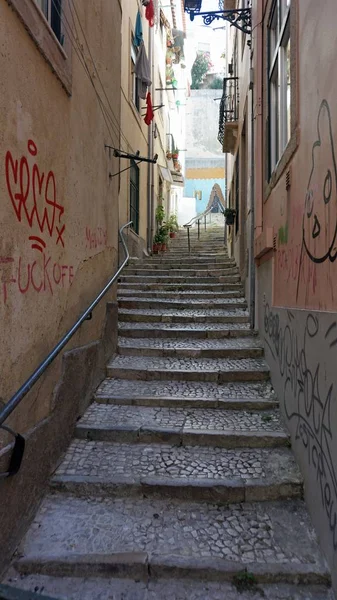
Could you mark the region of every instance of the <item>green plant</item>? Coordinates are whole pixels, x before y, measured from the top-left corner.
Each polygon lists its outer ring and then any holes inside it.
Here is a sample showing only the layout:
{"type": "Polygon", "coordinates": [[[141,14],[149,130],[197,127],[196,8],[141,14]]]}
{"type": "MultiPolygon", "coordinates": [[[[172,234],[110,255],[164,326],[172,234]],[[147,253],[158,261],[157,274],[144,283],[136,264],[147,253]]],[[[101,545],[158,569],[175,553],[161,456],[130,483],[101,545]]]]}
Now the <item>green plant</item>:
{"type": "Polygon", "coordinates": [[[224,215],[225,217],[229,217],[233,216],[234,217],[236,213],[236,210],[232,208],[227,207],[224,211],[224,215]]]}
{"type": "Polygon", "coordinates": [[[159,204],[156,209],[155,216],[156,216],[156,220],[161,224],[164,220],[165,216],[165,210],[162,204],[159,204]]]}
{"type": "Polygon", "coordinates": [[[269,414],[263,414],[261,418],[262,421],[266,423],[272,421],[272,416],[269,414]]]}
{"type": "Polygon", "coordinates": [[[233,584],[240,593],[245,591],[252,590],[256,591],[257,587],[257,579],[253,573],[249,572],[245,568],[245,570],[238,573],[233,577],[233,584]]]}
{"type": "Polygon", "coordinates": [[[191,85],[191,89],[199,89],[204,79],[211,68],[213,66],[210,60],[210,56],[209,52],[199,52],[193,64],[191,71],[192,80],[191,85]]]}
{"type": "Polygon", "coordinates": [[[159,233],[156,233],[153,239],[153,243],[155,244],[159,244],[162,243],[161,237],[160,237],[159,233]]]}
{"type": "Polygon", "coordinates": [[[175,214],[171,214],[168,219],[166,224],[168,228],[169,232],[177,232],[179,228],[177,218],[175,214]]]}

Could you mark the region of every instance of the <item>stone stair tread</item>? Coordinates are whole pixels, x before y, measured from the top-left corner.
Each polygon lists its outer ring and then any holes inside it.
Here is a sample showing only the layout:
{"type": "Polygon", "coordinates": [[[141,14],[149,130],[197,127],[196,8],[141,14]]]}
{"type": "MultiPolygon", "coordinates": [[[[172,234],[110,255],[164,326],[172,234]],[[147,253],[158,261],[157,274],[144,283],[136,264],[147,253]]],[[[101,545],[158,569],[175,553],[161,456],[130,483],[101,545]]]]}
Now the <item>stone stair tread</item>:
{"type": "Polygon", "coordinates": [[[70,569],[80,575],[85,566],[85,574],[93,576],[105,565],[105,576],[109,575],[109,565],[118,577],[118,563],[120,570],[127,561],[129,578],[135,574],[155,577],[183,574],[198,579],[229,580],[245,567],[260,579],[270,582],[287,579],[288,583],[325,583],[329,581],[329,574],[324,560],[319,550],[315,535],[303,502],[298,499],[270,502],[237,503],[226,506],[215,503],[195,503],[165,499],[132,497],[113,498],[92,496],[80,497],[65,493],[46,496],[27,535],[21,544],[15,566],[22,572],[69,575],[70,569]]]}
{"type": "Polygon", "coordinates": [[[159,402],[160,398],[195,400],[207,401],[208,405],[221,406],[231,401],[237,401],[241,402],[245,401],[275,403],[277,402],[275,394],[269,381],[249,382],[234,382],[219,384],[208,382],[170,381],[150,381],[132,380],[113,378],[106,378],[100,385],[97,390],[95,395],[96,401],[102,401],[112,399],[138,399],[144,396],[148,398],[152,397],[159,402]]]}
{"type": "Polygon", "coordinates": [[[262,411],[241,411],[210,409],[192,409],[130,406],[106,405],[93,402],[77,424],[77,428],[108,428],[131,427],[135,430],[150,428],[178,430],[182,432],[191,430],[204,431],[216,431],[220,433],[229,432],[256,432],[260,433],[273,432],[286,433],[280,418],[279,410],[262,411]]]}
{"type": "Polygon", "coordinates": [[[259,584],[254,587],[245,591],[238,591],[234,585],[226,582],[198,581],[186,579],[164,579],[144,581],[136,581],[116,578],[56,577],[44,575],[33,575],[21,576],[14,571],[9,578],[9,585],[13,585],[30,592],[37,590],[44,594],[52,594],[59,600],[156,600],[207,600],[260,600],[264,598],[268,600],[333,600],[332,591],[325,586],[305,586],[281,584],[259,584]]]}
{"type": "Polygon", "coordinates": [[[118,290],[118,298],[141,296],[142,299],[146,298],[151,301],[154,298],[173,298],[179,300],[186,298],[189,298],[195,300],[201,297],[206,298],[212,301],[216,299],[224,299],[228,298],[233,299],[235,298],[242,299],[242,290],[226,290],[222,291],[194,290],[143,290],[130,288],[128,289],[123,288],[118,290]]]}
{"type": "MultiPolygon", "coordinates": [[[[210,302],[208,298],[202,299],[196,298],[192,300],[188,298],[184,299],[174,300],[176,299],[165,299],[153,298],[150,294],[147,298],[136,296],[125,296],[119,295],[118,300],[122,302],[129,301],[135,302],[139,302],[140,305],[146,303],[153,302],[151,303],[159,305],[162,303],[168,304],[174,308],[177,305],[186,305],[186,307],[196,307],[201,304],[205,304],[209,307],[210,302]]],[[[246,308],[246,300],[242,297],[238,298],[212,298],[211,303],[213,305],[218,305],[222,306],[227,304],[236,306],[239,308],[246,308]]]]}
{"type": "MultiPolygon", "coordinates": [[[[184,332],[184,335],[189,336],[191,332],[215,332],[219,331],[228,332],[241,330],[242,331],[255,336],[255,332],[251,330],[248,322],[228,323],[202,323],[204,322],[196,323],[192,322],[190,323],[154,322],[129,322],[120,320],[118,324],[119,331],[144,329],[165,332],[163,331],[184,332]]],[[[122,311],[127,313],[130,311],[122,311]]]]}
{"type": "Polygon", "coordinates": [[[208,349],[212,350],[223,349],[235,350],[242,349],[246,350],[253,349],[263,349],[263,345],[259,339],[255,337],[222,339],[207,339],[183,338],[179,339],[169,338],[139,338],[119,337],[117,345],[121,348],[133,348],[138,349],[142,348],[169,349],[177,349],[190,350],[192,354],[196,350],[208,349]]]}
{"type": "Polygon", "coordinates": [[[155,315],[161,316],[163,318],[176,317],[174,316],[197,317],[204,318],[205,320],[211,317],[219,318],[224,317],[232,318],[239,317],[247,318],[248,320],[249,315],[248,311],[244,309],[211,309],[213,308],[203,309],[178,310],[175,308],[162,310],[158,309],[128,309],[124,308],[118,311],[119,318],[125,315],[129,314],[150,316],[155,315]]]}

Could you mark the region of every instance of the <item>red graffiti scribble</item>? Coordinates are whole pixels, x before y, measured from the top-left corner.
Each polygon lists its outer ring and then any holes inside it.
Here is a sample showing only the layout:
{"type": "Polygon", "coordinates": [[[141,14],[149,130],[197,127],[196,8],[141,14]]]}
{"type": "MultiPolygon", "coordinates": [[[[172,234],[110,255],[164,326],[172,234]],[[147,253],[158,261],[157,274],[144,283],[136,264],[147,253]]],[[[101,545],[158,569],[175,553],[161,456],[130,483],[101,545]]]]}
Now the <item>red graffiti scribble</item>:
{"type": "Polygon", "coordinates": [[[49,295],[53,295],[57,288],[63,288],[70,287],[74,278],[74,274],[73,265],[66,265],[55,262],[53,263],[51,257],[43,253],[41,259],[30,262],[26,262],[23,257],[19,257],[17,264],[15,264],[14,258],[8,257],[0,258],[0,265],[5,264],[14,263],[13,268],[14,273],[1,272],[2,292],[3,303],[6,305],[8,298],[8,289],[10,284],[16,284],[14,289],[23,295],[33,291],[37,293],[45,293],[49,295]]]}
{"type": "Polygon", "coordinates": [[[86,245],[87,248],[94,249],[101,247],[105,247],[107,244],[107,230],[100,227],[93,229],[89,228],[91,227],[86,227],[85,231],[86,245]]]}
{"type": "MultiPolygon", "coordinates": [[[[60,243],[64,248],[64,238],[65,224],[60,225],[62,217],[64,213],[64,207],[58,203],[57,198],[56,183],[53,171],[50,171],[46,174],[40,172],[38,165],[35,162],[31,168],[25,155],[19,159],[14,159],[9,149],[6,154],[5,163],[5,170],[7,190],[18,221],[21,222],[25,219],[30,229],[36,224],[42,234],[46,233],[52,239],[55,234],[56,240],[56,244],[60,243]]],[[[28,151],[31,156],[36,156],[38,152],[37,147],[34,141],[30,139],[27,145],[28,151]]],[[[36,244],[32,244],[32,248],[42,251],[36,244]]],[[[45,242],[39,238],[38,242],[45,246],[45,242]]]]}

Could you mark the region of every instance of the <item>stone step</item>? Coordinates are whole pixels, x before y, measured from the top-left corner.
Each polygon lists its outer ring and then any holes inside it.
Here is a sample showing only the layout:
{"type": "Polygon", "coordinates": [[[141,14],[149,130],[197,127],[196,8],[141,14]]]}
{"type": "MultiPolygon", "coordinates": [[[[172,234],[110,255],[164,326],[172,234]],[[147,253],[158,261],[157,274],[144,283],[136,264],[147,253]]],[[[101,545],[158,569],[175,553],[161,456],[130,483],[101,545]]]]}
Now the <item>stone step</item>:
{"type": "Polygon", "coordinates": [[[228,383],[218,384],[210,382],[197,382],[168,380],[164,381],[154,381],[132,380],[113,378],[106,378],[97,389],[95,399],[97,403],[130,406],[142,406],[172,408],[196,408],[242,410],[268,410],[278,407],[278,400],[269,381],[228,383]]]}
{"type": "Polygon", "coordinates": [[[117,356],[107,364],[107,376],[116,378],[129,379],[189,381],[205,381],[221,383],[232,381],[261,381],[269,378],[269,368],[263,359],[213,359],[191,358],[166,358],[130,356],[117,356]]]}
{"type": "Polygon", "coordinates": [[[105,496],[159,496],[167,498],[195,501],[246,502],[276,500],[302,496],[303,491],[301,475],[291,452],[288,448],[248,448],[228,449],[221,447],[191,446],[177,446],[172,443],[115,443],[104,441],[90,441],[79,439],[72,441],[64,458],[51,480],[52,487],[63,492],[69,492],[77,496],[87,496],[90,487],[90,495],[105,496]]]}
{"type": "Polygon", "coordinates": [[[241,411],[192,408],[188,409],[180,408],[129,406],[93,403],[87,410],[85,414],[77,424],[75,433],[76,437],[83,440],[116,442],[121,443],[168,443],[180,446],[215,446],[229,449],[274,447],[288,445],[289,437],[280,421],[279,411],[275,410],[263,411],[241,411]]]}
{"type": "Polygon", "coordinates": [[[197,298],[192,300],[187,298],[178,300],[174,299],[145,298],[137,296],[119,296],[118,301],[119,308],[136,309],[174,309],[190,311],[194,309],[209,309],[210,306],[226,307],[228,309],[245,309],[247,305],[245,298],[213,298],[211,302],[210,299],[197,298]]]}
{"type": "Polygon", "coordinates": [[[250,329],[248,323],[236,323],[225,325],[215,323],[185,324],[159,323],[130,323],[120,321],[118,325],[119,336],[129,338],[146,338],[175,339],[179,342],[181,338],[192,338],[194,344],[196,340],[210,340],[219,339],[256,337],[256,332],[250,329]]]}
{"type": "MultiPolygon", "coordinates": [[[[42,590],[44,594],[52,594],[60,600],[159,600],[221,600],[283,600],[334,600],[331,589],[326,586],[291,585],[285,584],[248,584],[246,590],[241,589],[245,585],[240,583],[244,576],[239,576],[236,585],[227,582],[197,581],[186,579],[160,579],[144,581],[104,577],[105,578],[69,577],[53,577],[45,575],[28,575],[22,578],[15,570],[11,577],[11,582],[15,581],[15,585],[26,591],[42,590]]],[[[18,596],[4,596],[0,595],[0,599],[9,600],[17,600],[18,596]]],[[[20,596],[20,600],[26,600],[24,596],[20,596]]],[[[42,600],[44,596],[36,596],[42,600]]],[[[35,597],[27,596],[27,600],[35,597]]]]}
{"type": "Polygon", "coordinates": [[[149,575],[152,579],[187,577],[202,581],[233,582],[233,576],[241,574],[244,567],[261,583],[316,584],[330,584],[330,577],[326,564],[320,552],[314,532],[302,499],[268,502],[234,503],[227,507],[222,504],[138,497],[105,498],[87,494],[84,498],[66,494],[53,493],[45,497],[32,525],[20,547],[14,566],[22,575],[35,573],[53,576],[104,577],[126,577],[136,580],[148,581],[149,575]]]}
{"type": "MultiPolygon", "coordinates": [[[[241,298],[242,300],[243,294],[242,289],[235,290],[219,291],[197,290],[185,290],[169,291],[157,289],[155,290],[141,290],[132,288],[132,283],[129,288],[122,287],[122,289],[118,288],[118,297],[138,297],[147,298],[151,300],[155,298],[166,299],[184,300],[185,299],[207,299],[211,300],[216,299],[241,298]]],[[[162,286],[156,286],[159,288],[162,286]]]]}
{"type": "Polygon", "coordinates": [[[203,284],[197,283],[189,284],[173,283],[169,284],[157,283],[118,283],[118,290],[120,291],[132,289],[133,290],[140,290],[144,291],[148,290],[173,291],[202,292],[209,292],[239,291],[243,292],[243,288],[241,283],[235,283],[225,284],[221,283],[211,284],[207,283],[203,284]]]}
{"type": "Polygon", "coordinates": [[[167,260],[163,260],[159,261],[152,259],[151,262],[143,262],[138,261],[138,263],[133,262],[129,261],[129,265],[138,268],[141,263],[141,267],[147,269],[156,270],[166,269],[170,271],[176,269],[180,267],[185,270],[193,268],[200,267],[200,269],[212,270],[213,269],[224,269],[237,267],[234,261],[218,262],[214,262],[194,261],[190,258],[190,262],[184,261],[185,262],[175,261],[173,258],[172,261],[167,260]]]}
{"type": "Polygon", "coordinates": [[[188,284],[199,283],[208,283],[212,284],[217,283],[240,283],[240,275],[229,275],[201,277],[193,276],[189,277],[181,276],[162,276],[155,274],[152,275],[143,276],[131,275],[124,275],[120,277],[119,282],[124,283],[176,283],[188,284]]]}
{"type": "Polygon", "coordinates": [[[185,338],[181,339],[135,338],[119,337],[117,353],[124,356],[137,355],[141,356],[182,357],[209,358],[257,358],[262,357],[264,353],[263,346],[260,340],[251,337],[235,339],[214,339],[202,340],[185,338]]]}
{"type": "Polygon", "coordinates": [[[119,321],[141,323],[166,323],[167,325],[176,323],[187,324],[203,324],[208,323],[212,327],[220,326],[224,323],[229,324],[247,324],[249,320],[249,315],[246,310],[238,309],[222,310],[224,309],[205,309],[179,310],[178,308],[168,309],[153,309],[151,310],[142,308],[130,309],[120,307],[119,314],[119,321]]]}
{"type": "MultiPolygon", "coordinates": [[[[171,264],[173,266],[177,265],[188,266],[192,265],[195,266],[196,264],[205,266],[207,265],[232,266],[236,265],[235,260],[227,257],[216,257],[210,260],[206,257],[201,256],[199,257],[192,257],[186,256],[181,260],[165,255],[153,255],[151,259],[145,258],[143,264],[147,264],[153,265],[155,269],[157,264],[159,269],[161,265],[165,265],[165,268],[170,268],[171,264]],[[152,261],[149,263],[148,261],[152,261]]],[[[137,259],[130,258],[129,264],[139,264],[141,260],[137,259]]]]}
{"type": "Polygon", "coordinates": [[[237,267],[228,267],[224,269],[213,268],[209,269],[185,269],[181,268],[177,269],[166,269],[156,270],[154,275],[153,269],[132,268],[128,267],[124,272],[127,276],[152,277],[171,277],[169,278],[182,277],[186,278],[193,277],[204,278],[226,276],[237,275],[238,271],[237,267]]]}

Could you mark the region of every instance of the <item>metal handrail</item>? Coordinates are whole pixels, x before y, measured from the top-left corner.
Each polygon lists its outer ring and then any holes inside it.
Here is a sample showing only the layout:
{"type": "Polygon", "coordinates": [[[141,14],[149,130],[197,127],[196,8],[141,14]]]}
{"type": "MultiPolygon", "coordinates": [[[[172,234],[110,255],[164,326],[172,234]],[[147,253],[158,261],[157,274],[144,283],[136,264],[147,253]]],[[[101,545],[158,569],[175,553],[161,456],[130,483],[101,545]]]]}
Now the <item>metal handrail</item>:
{"type": "Polygon", "coordinates": [[[13,475],[19,470],[24,450],[24,439],[20,434],[16,434],[9,428],[3,425],[4,422],[14,410],[39,379],[48,367],[55,359],[77,331],[84,321],[91,319],[92,313],[95,308],[114,283],[123,269],[128,263],[130,255],[123,236],[123,231],[132,224],[132,220],[121,227],[119,231],[119,235],[125,254],[125,258],[122,264],[117,271],[89,306],[82,314],[68,332],[64,336],[25,382],[0,411],[0,427],[2,427],[14,435],[16,439],[13,455],[19,450],[17,446],[21,446],[21,461],[17,455],[16,460],[16,466],[12,465],[12,471],[10,465],[8,473],[4,474],[0,474],[0,477],[13,475]],[[19,460],[20,464],[17,464],[19,460]]]}
{"type": "MultiPolygon", "coordinates": [[[[206,216],[211,213],[211,212],[214,207],[214,200],[212,204],[208,209],[206,209],[201,213],[190,219],[191,220],[182,226],[187,229],[188,243],[188,252],[190,253],[191,248],[190,247],[190,229],[197,221],[198,231],[198,241],[200,238],[200,220],[204,217],[204,224],[205,230],[207,229],[206,216]]],[[[220,210],[225,217],[225,208],[222,203],[218,196],[216,200],[220,210]]],[[[226,229],[224,229],[224,243],[226,238],[226,229]]]]}

